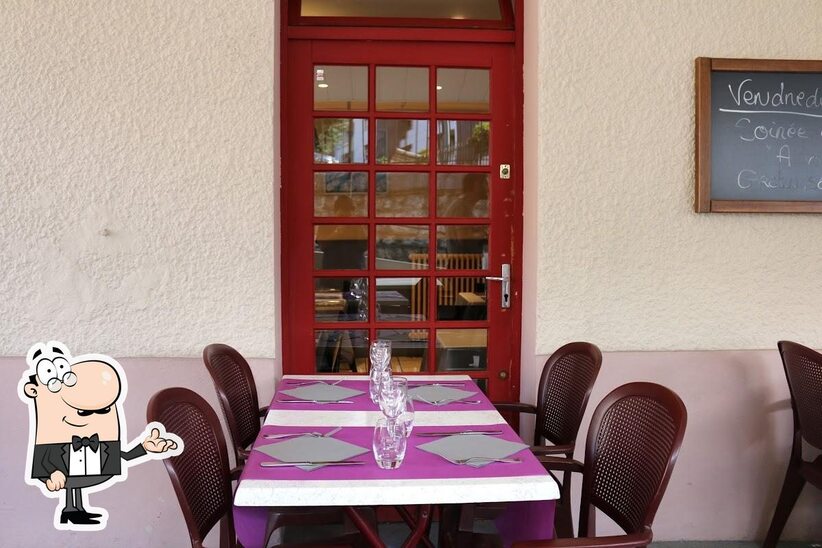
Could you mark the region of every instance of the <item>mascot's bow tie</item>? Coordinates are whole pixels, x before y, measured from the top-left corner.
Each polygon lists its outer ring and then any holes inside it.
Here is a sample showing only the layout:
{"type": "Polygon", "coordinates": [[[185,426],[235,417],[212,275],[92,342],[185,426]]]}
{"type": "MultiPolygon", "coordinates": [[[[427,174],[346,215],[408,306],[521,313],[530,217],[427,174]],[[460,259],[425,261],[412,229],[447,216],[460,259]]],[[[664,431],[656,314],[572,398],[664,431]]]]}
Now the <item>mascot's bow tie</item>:
{"type": "Polygon", "coordinates": [[[90,437],[72,436],[72,448],[75,452],[83,447],[90,447],[92,451],[97,452],[99,445],[99,439],[98,434],[94,434],[90,437]]]}

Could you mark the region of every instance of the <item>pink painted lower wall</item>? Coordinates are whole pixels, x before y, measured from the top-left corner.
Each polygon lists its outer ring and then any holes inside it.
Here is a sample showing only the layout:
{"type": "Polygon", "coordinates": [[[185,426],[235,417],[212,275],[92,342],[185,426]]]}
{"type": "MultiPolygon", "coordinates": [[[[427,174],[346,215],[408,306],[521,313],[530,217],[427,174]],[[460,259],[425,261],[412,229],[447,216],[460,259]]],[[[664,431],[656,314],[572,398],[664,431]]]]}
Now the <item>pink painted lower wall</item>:
{"type": "MultiPolygon", "coordinates": [[[[763,538],[780,487],[789,450],[791,423],[787,389],[776,351],[741,351],[737,352],[643,352],[605,353],[603,368],[592,396],[592,405],[581,429],[585,433],[592,408],[607,392],[626,381],[646,380],[667,385],[683,397],[689,411],[689,422],[683,450],[654,526],[656,540],[739,540],[763,538]]],[[[155,460],[130,469],[128,480],[92,497],[91,503],[108,509],[110,516],[107,530],[95,533],[56,532],[51,525],[55,502],[23,482],[28,426],[27,410],[16,394],[17,383],[26,367],[23,358],[0,358],[0,382],[7,387],[0,405],[5,420],[0,455],[0,526],[2,545],[23,547],[45,545],[97,547],[119,546],[185,546],[189,538],[163,465],[155,460]]],[[[199,358],[125,358],[120,360],[129,378],[129,393],[125,405],[129,433],[134,437],[145,425],[145,406],[152,394],[168,386],[186,386],[203,395],[216,409],[218,405],[211,382],[199,358]]],[[[822,539],[822,493],[808,488],[802,495],[785,531],[785,539],[822,539]]],[[[274,360],[250,360],[263,402],[271,398],[278,370],[274,360]]],[[[545,355],[523,360],[523,393],[535,395],[534,384],[545,355]]],[[[607,523],[600,530],[608,532],[607,523]]]]}

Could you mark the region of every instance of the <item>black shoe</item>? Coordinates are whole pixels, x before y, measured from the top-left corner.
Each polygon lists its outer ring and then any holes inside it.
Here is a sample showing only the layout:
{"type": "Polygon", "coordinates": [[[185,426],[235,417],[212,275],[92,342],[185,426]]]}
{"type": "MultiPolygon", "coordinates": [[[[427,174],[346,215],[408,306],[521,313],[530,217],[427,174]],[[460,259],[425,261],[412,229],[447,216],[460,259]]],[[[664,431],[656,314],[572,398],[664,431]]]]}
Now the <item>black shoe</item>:
{"type": "Polygon", "coordinates": [[[78,511],[83,514],[87,517],[92,519],[96,518],[100,518],[103,514],[93,513],[87,512],[87,511],[83,509],[79,509],[78,511]]]}
{"type": "Polygon", "coordinates": [[[62,524],[69,522],[73,524],[84,525],[99,524],[99,522],[92,517],[100,517],[93,514],[80,511],[65,511],[61,513],[60,522],[62,524]]]}

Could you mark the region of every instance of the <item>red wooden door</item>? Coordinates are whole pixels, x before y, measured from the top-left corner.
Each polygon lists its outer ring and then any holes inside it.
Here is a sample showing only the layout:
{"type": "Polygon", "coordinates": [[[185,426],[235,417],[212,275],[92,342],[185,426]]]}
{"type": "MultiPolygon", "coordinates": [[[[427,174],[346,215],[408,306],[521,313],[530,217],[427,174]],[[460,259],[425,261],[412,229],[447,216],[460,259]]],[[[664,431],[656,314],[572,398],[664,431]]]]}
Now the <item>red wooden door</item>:
{"type": "Polygon", "coordinates": [[[393,370],[412,375],[419,372],[468,373],[496,400],[518,396],[521,197],[517,160],[517,78],[513,45],[383,41],[291,40],[284,74],[283,213],[283,368],[286,373],[367,372],[368,341],[381,337],[393,340],[393,370]],[[511,265],[511,285],[505,306],[502,282],[485,279],[501,276],[504,264],[511,265]]]}

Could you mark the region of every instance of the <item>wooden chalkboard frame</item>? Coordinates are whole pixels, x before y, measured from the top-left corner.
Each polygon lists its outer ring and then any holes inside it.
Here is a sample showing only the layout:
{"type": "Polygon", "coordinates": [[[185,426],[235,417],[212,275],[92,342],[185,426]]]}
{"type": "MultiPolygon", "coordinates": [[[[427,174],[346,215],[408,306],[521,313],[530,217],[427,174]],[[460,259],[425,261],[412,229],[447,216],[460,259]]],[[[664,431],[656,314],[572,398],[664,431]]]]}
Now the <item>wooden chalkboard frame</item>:
{"type": "Polygon", "coordinates": [[[822,213],[822,201],[787,201],[711,200],[711,80],[713,71],[737,72],[771,72],[822,73],[822,61],[800,60],[776,60],[711,58],[701,57],[696,59],[696,172],[695,211],[699,213],[708,212],[779,213],[822,213]]]}

